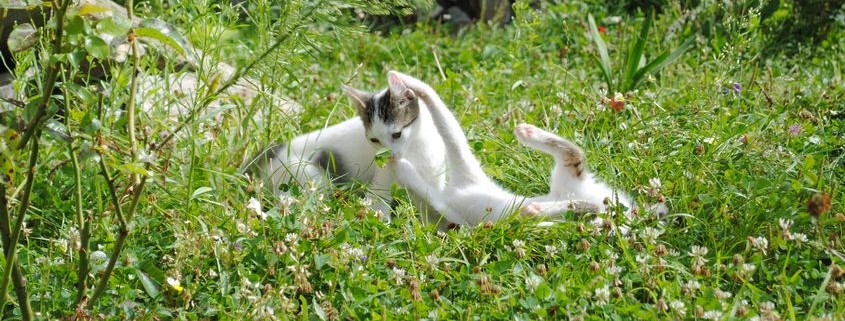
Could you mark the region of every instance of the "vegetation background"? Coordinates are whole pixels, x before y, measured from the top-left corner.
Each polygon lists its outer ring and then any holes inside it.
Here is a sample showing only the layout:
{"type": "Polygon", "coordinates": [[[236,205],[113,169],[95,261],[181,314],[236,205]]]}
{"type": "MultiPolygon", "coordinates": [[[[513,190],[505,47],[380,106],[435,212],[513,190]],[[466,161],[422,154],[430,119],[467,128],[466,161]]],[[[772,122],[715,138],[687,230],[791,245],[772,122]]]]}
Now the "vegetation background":
{"type": "Polygon", "coordinates": [[[447,22],[397,22],[368,26],[432,3],[314,0],[262,1],[141,1],[125,3],[139,23],[120,23],[101,8],[72,6],[60,0],[37,4],[0,2],[0,6],[50,9],[37,28],[22,29],[10,40],[15,64],[5,61],[16,97],[4,100],[0,229],[4,246],[2,319],[526,319],[676,319],[845,319],[844,227],[845,117],[842,63],[845,56],[845,14],[842,1],[515,1],[513,22],[505,26],[480,23],[461,29],[447,22]],[[289,185],[290,198],[279,199],[240,171],[242,165],[265,146],[355,116],[339,89],[341,84],[374,90],[386,87],[385,73],[392,68],[430,82],[457,115],[488,174],[510,190],[526,194],[544,193],[551,160],[518,145],[511,131],[520,121],[536,124],[574,140],[586,150],[590,168],[613,185],[632,192],[641,204],[665,200],[672,210],[663,220],[644,214],[630,223],[603,213],[604,224],[563,213],[559,223],[548,227],[518,218],[442,233],[420,223],[401,188],[393,191],[400,201],[390,223],[379,220],[359,196],[364,186],[345,186],[326,193],[289,185]],[[139,84],[144,73],[163,78],[184,71],[184,56],[190,55],[199,82],[196,90],[173,94],[167,80],[139,84]],[[234,75],[252,78],[259,94],[248,102],[225,91],[235,85],[213,69],[218,61],[235,65],[234,75]],[[280,112],[278,98],[289,97],[302,106],[292,112],[280,112]],[[141,50],[131,49],[135,38],[157,41],[141,50]],[[626,236],[611,233],[621,223],[632,227],[626,236]],[[130,41],[122,49],[103,34],[130,41]],[[174,114],[172,104],[193,98],[174,114]],[[110,59],[121,50],[126,54],[123,60],[110,59]]]}

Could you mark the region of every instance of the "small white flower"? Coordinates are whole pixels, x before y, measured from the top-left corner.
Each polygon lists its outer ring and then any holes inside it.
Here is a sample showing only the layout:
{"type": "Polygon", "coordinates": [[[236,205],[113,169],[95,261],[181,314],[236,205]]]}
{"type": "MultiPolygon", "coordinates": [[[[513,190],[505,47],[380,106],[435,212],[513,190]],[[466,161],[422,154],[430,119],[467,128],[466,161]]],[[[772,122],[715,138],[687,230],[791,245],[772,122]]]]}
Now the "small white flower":
{"type": "Polygon", "coordinates": [[[649,183],[652,188],[659,189],[662,187],[662,184],[660,179],[656,177],[649,179],[649,183]]]}
{"type": "Polygon", "coordinates": [[[440,260],[435,254],[430,254],[425,257],[425,259],[427,264],[432,268],[437,266],[440,260]]]}
{"type": "Polygon", "coordinates": [[[722,291],[722,290],[717,288],[717,289],[714,290],[714,296],[718,299],[720,300],[725,299],[732,297],[732,293],[728,291],[722,291]]]}
{"type": "Polygon", "coordinates": [[[267,216],[267,215],[262,209],[260,202],[256,199],[252,197],[251,197],[248,202],[246,208],[255,212],[258,217],[262,220],[266,220],[267,216]]]}
{"type": "Polygon", "coordinates": [[[156,161],[156,157],[155,153],[151,153],[145,149],[141,149],[139,152],[138,156],[138,160],[143,163],[153,163],[156,161]]]}
{"type": "Polygon", "coordinates": [[[513,246],[518,248],[520,247],[524,247],[525,245],[524,241],[517,239],[516,239],[512,241],[513,246]]]}
{"type": "Polygon", "coordinates": [[[669,303],[670,308],[674,311],[679,315],[684,315],[686,314],[686,310],[685,303],[681,301],[677,300],[674,300],[669,303]]]}
{"type": "Polygon", "coordinates": [[[663,232],[662,230],[651,227],[645,227],[643,230],[642,234],[642,238],[646,243],[651,244],[655,244],[655,243],[657,239],[663,232]]]}
{"type": "Polygon", "coordinates": [[[605,285],[604,287],[595,289],[595,292],[594,297],[596,301],[595,303],[600,306],[602,306],[608,303],[610,296],[610,294],[609,287],[605,285]]]}
{"type": "Polygon", "coordinates": [[[783,231],[788,231],[791,226],[793,223],[793,221],[788,219],[780,218],[779,220],[779,224],[783,231]]]}
{"type": "Polygon", "coordinates": [[[706,311],[703,315],[703,319],[712,320],[720,320],[722,316],[723,313],[720,311],[713,310],[711,311],[706,311]]]}
{"type": "Polygon", "coordinates": [[[800,244],[805,243],[808,241],[807,235],[803,233],[793,233],[791,236],[791,240],[794,240],[795,242],[800,244]]]}
{"type": "Polygon", "coordinates": [[[821,140],[818,136],[814,135],[810,137],[807,140],[811,143],[816,145],[820,144],[821,140]]]}
{"type": "Polygon", "coordinates": [[[607,274],[614,277],[619,275],[619,274],[625,269],[619,266],[611,266],[606,269],[607,274]]]}
{"type": "Polygon", "coordinates": [[[697,257],[702,257],[706,255],[709,251],[707,247],[699,246],[694,244],[691,248],[690,252],[688,253],[690,256],[697,257]]]}
{"type": "Polygon", "coordinates": [[[392,272],[396,285],[398,286],[402,285],[402,281],[405,277],[407,272],[403,269],[395,267],[393,267],[392,272]]]}
{"type": "Polygon", "coordinates": [[[285,241],[291,245],[295,246],[298,243],[299,237],[297,234],[293,233],[287,233],[285,237],[285,241]]]}
{"type": "Polygon", "coordinates": [[[767,239],[765,237],[761,236],[759,237],[753,238],[749,237],[749,239],[748,239],[752,246],[761,252],[765,255],[767,253],[768,247],[769,244],[767,239]]]}
{"type": "Polygon", "coordinates": [[[546,253],[550,256],[554,256],[557,254],[558,250],[556,246],[552,245],[545,245],[544,247],[546,251],[546,253]]]}

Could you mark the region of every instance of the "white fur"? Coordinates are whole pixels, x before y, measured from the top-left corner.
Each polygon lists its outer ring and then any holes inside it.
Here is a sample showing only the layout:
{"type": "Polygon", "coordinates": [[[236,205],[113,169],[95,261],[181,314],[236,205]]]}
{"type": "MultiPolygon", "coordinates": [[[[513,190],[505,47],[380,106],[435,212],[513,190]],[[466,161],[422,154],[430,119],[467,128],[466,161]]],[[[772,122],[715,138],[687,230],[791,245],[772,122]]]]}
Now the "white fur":
{"type": "Polygon", "coordinates": [[[607,185],[596,180],[592,174],[583,169],[585,160],[582,150],[569,141],[530,125],[522,124],[516,128],[517,136],[523,144],[554,156],[556,163],[552,171],[550,194],[534,197],[517,195],[505,190],[492,181],[484,172],[479,162],[472,153],[459,123],[430,86],[410,76],[392,71],[387,74],[390,85],[401,84],[414,91],[430,110],[437,129],[445,144],[448,168],[448,180],[444,188],[426,183],[421,174],[422,172],[410,158],[400,152],[396,154],[396,171],[399,181],[419,195],[424,195],[431,206],[445,216],[448,221],[460,224],[475,225],[487,220],[494,221],[517,210],[526,215],[554,215],[566,210],[583,211],[605,211],[605,199],[616,200],[630,208],[632,204],[628,196],[615,191],[607,185]],[[581,164],[581,174],[576,176],[571,172],[577,168],[576,164],[581,164]],[[570,159],[579,160],[575,165],[566,162],[570,159]]]}

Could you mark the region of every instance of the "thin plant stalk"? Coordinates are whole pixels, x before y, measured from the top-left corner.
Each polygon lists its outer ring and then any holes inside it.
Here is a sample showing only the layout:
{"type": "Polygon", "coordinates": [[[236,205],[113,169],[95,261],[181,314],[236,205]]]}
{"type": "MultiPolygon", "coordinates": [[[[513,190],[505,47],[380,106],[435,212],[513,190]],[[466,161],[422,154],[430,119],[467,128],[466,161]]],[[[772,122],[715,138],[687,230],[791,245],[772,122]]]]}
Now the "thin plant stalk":
{"type": "Polygon", "coordinates": [[[80,234],[80,241],[79,258],[77,292],[77,304],[82,300],[88,287],[87,278],[89,270],[89,258],[88,247],[90,227],[90,223],[87,217],[84,213],[82,205],[82,190],[80,168],[78,157],[70,142],[69,145],[69,151],[74,172],[74,179],[76,196],[75,208],[76,216],[80,234]]]}
{"type": "MultiPolygon", "coordinates": [[[[35,175],[35,168],[38,160],[39,150],[38,138],[41,132],[36,130],[35,134],[36,139],[32,141],[26,179],[21,198],[14,228],[6,245],[6,256],[5,254],[6,264],[3,276],[0,282],[0,306],[5,305],[5,292],[12,274],[13,268],[17,262],[16,248],[23,229],[26,213],[28,209],[35,175]]],[[[23,309],[29,307],[28,315],[32,315],[30,305],[27,297],[25,302],[18,302],[23,309]]],[[[22,278],[14,282],[26,283],[22,278]]],[[[4,209],[8,216],[8,207],[4,209]]]]}
{"type": "MultiPolygon", "coordinates": [[[[21,320],[32,320],[32,309],[28,297],[25,281],[19,262],[16,261],[12,266],[12,280],[16,295],[17,298],[21,307],[21,320]]],[[[0,237],[2,237],[2,242],[6,249],[6,254],[8,251],[8,245],[10,241],[11,229],[9,222],[10,222],[10,218],[8,214],[7,207],[6,188],[5,184],[0,184],[0,237]]],[[[0,314],[2,314],[2,308],[0,308],[0,314]]]]}
{"type": "Polygon", "coordinates": [[[114,181],[105,162],[104,155],[100,157],[100,162],[101,175],[105,178],[112,204],[119,222],[119,232],[113,250],[106,268],[103,273],[91,297],[87,302],[86,308],[91,309],[104,291],[107,285],[115,265],[129,232],[127,222],[123,213],[114,183],[114,181]]]}

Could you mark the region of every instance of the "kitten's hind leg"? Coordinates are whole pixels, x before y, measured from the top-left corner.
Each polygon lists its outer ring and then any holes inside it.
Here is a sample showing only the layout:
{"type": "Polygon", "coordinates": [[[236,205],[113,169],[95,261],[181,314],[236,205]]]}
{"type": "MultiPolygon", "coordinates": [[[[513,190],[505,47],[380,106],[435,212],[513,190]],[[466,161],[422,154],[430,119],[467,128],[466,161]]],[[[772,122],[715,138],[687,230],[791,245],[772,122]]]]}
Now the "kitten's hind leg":
{"type": "Polygon", "coordinates": [[[578,183],[584,180],[587,175],[586,170],[586,158],[582,149],[574,143],[559,136],[532,125],[523,123],[517,126],[514,131],[518,141],[524,145],[544,152],[555,158],[555,164],[551,174],[550,191],[550,195],[558,197],[564,197],[571,191],[576,188],[578,183]]]}
{"type": "Polygon", "coordinates": [[[596,213],[600,212],[600,207],[587,201],[581,200],[566,200],[564,201],[532,202],[521,209],[521,214],[528,216],[549,216],[559,214],[567,211],[571,211],[577,214],[596,213]]]}

